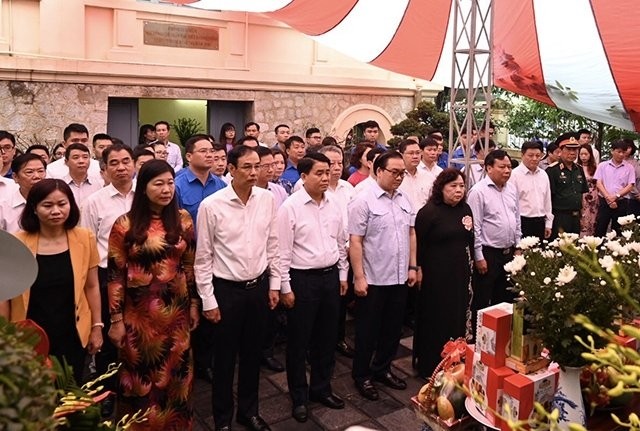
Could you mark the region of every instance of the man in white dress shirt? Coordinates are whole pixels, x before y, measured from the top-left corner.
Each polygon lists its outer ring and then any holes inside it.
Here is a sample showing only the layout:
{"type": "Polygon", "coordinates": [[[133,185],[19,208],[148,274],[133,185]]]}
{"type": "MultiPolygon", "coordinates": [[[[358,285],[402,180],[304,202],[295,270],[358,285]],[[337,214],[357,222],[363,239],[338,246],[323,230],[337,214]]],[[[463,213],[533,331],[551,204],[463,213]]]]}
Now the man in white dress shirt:
{"type": "MultiPolygon", "coordinates": [[[[101,155],[105,167],[105,171],[110,183],[87,197],[81,208],[80,225],[91,230],[96,237],[100,262],[98,266],[98,275],[100,288],[102,321],[105,325],[102,329],[104,342],[100,352],[96,354],[96,370],[99,375],[106,372],[109,364],[117,362],[117,350],[107,335],[110,328],[110,320],[107,283],[107,269],[108,243],[111,230],[117,218],[126,213],[131,209],[134,193],[134,186],[133,179],[135,168],[134,155],[130,147],[122,143],[116,143],[105,148],[101,155]]],[[[115,401],[113,397],[108,397],[102,404],[102,414],[108,417],[113,410],[115,401]]],[[[116,390],[115,382],[111,379],[105,382],[107,389],[116,390]]]]}
{"type": "Polygon", "coordinates": [[[165,121],[159,121],[155,123],[155,128],[157,141],[162,142],[166,146],[168,154],[167,161],[174,169],[176,173],[183,168],[183,161],[181,147],[174,143],[169,141],[170,127],[169,123],[165,121]]]}
{"type": "Polygon", "coordinates": [[[402,154],[405,165],[405,175],[401,184],[400,189],[409,199],[414,209],[414,213],[417,213],[424,205],[428,199],[432,184],[428,175],[422,170],[417,169],[421,159],[422,151],[418,143],[410,139],[405,139],[399,144],[398,151],[402,154]]]}
{"type": "Polygon", "coordinates": [[[83,203],[89,195],[99,190],[103,187],[103,179],[98,175],[89,175],[88,170],[90,163],[90,151],[88,147],[83,144],[74,144],[69,145],[65,151],[65,163],[68,168],[68,173],[61,179],[69,185],[78,206],[81,207],[83,203]]]}
{"type": "Polygon", "coordinates": [[[17,232],[20,228],[19,221],[23,210],[26,204],[26,198],[32,186],[47,176],[45,163],[39,155],[27,153],[13,159],[11,166],[14,180],[18,186],[8,189],[8,195],[0,198],[0,228],[10,233],[17,232]]]}
{"type": "Polygon", "coordinates": [[[522,158],[522,163],[513,170],[509,182],[513,183],[516,187],[518,195],[520,212],[522,237],[533,236],[538,237],[540,241],[551,236],[554,216],[552,212],[550,184],[548,175],[538,166],[543,154],[543,146],[541,142],[535,141],[528,141],[523,143],[521,148],[522,158]]]}
{"type": "MultiPolygon", "coordinates": [[[[62,144],[65,149],[70,145],[74,143],[84,144],[85,146],[90,147],[88,129],[84,125],[76,123],[71,123],[63,130],[63,140],[62,144]]],[[[51,178],[62,179],[67,175],[69,170],[64,158],[61,158],[49,164],[46,169],[47,171],[47,177],[51,178]]],[[[88,171],[89,175],[100,175],[100,168],[98,160],[91,159],[88,171]]]]}
{"type": "Polygon", "coordinates": [[[438,147],[440,143],[435,139],[431,137],[427,137],[422,140],[419,145],[422,152],[421,156],[421,160],[417,168],[428,175],[430,181],[429,196],[430,196],[433,183],[437,177],[443,170],[437,163],[438,159],[438,147]]]}
{"type": "Polygon", "coordinates": [[[288,386],[293,405],[293,417],[301,423],[307,420],[307,404],[309,400],[319,402],[332,409],[344,409],[344,402],[332,392],[330,382],[335,364],[334,351],[336,344],[340,296],[347,292],[347,267],[346,236],[340,209],[333,194],[325,193],[329,186],[330,160],[324,155],[316,152],[307,155],[298,162],[298,169],[304,183],[303,187],[286,200],[278,212],[278,225],[282,281],[281,286],[281,301],[288,309],[288,334],[286,360],[288,386]],[[306,378],[306,362],[307,350],[310,367],[310,385],[306,378]]]}
{"type": "Polygon", "coordinates": [[[215,324],[212,403],[215,425],[217,430],[230,430],[234,407],[233,385],[236,356],[239,356],[237,422],[253,430],[270,430],[269,425],[258,415],[258,398],[260,366],[260,352],[267,312],[278,304],[281,282],[276,217],[276,204],[272,192],[255,187],[260,166],[260,159],[255,149],[240,144],[228,153],[228,168],[233,178],[229,186],[204,199],[199,208],[197,222],[197,246],[194,268],[197,287],[203,302],[203,315],[215,324]]]}

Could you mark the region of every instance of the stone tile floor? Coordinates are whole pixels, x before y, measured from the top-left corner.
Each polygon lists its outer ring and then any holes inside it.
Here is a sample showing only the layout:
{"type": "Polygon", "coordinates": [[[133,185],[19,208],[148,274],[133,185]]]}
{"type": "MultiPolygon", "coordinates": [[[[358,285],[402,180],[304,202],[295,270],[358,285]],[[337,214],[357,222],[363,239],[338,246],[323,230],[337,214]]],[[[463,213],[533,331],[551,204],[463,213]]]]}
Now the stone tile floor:
{"type": "MultiPolygon", "coordinates": [[[[270,425],[273,431],[300,430],[343,430],[353,425],[357,425],[376,430],[421,430],[424,424],[417,419],[412,407],[410,398],[418,392],[424,382],[416,377],[411,365],[412,332],[405,328],[397,357],[393,364],[394,372],[406,379],[408,387],[405,391],[397,391],[376,383],[381,398],[376,401],[368,401],[359,394],[350,375],[352,361],[336,353],[336,364],[332,384],[334,392],[343,398],[346,405],[343,410],[331,410],[317,403],[309,403],[309,420],[303,424],[296,422],[291,416],[291,402],[287,391],[286,372],[276,373],[262,369],[259,394],[260,404],[260,414],[270,425]]],[[[196,380],[194,386],[194,396],[196,416],[194,431],[205,431],[214,430],[211,406],[211,386],[202,380],[196,380]]],[[[284,364],[284,344],[276,346],[276,357],[284,364]]],[[[348,322],[348,334],[352,334],[352,321],[348,322]]],[[[233,422],[234,429],[244,429],[233,422]]],[[[352,335],[347,340],[353,345],[352,335]]]]}

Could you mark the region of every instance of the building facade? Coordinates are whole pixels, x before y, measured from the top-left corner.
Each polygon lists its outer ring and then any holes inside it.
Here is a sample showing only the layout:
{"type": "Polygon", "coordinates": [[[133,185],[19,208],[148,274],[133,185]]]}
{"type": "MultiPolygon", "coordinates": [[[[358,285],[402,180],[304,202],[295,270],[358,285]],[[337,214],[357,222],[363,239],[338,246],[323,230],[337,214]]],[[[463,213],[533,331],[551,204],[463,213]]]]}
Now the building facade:
{"type": "Polygon", "coordinates": [[[72,121],[87,124],[91,133],[106,132],[133,144],[140,124],[163,119],[171,122],[182,115],[180,104],[195,103],[202,108],[202,128],[216,137],[222,123],[230,121],[240,130],[245,121],[255,121],[261,125],[262,140],[268,143],[275,141],[273,130],[280,123],[289,124],[295,134],[301,134],[309,127],[316,127],[342,141],[356,124],[371,119],[380,122],[383,140],[390,138],[389,127],[404,118],[404,113],[412,109],[417,101],[435,96],[441,87],[352,60],[277,22],[259,14],[203,11],[183,6],[147,1],[124,0],[0,0],[0,128],[16,133],[23,144],[38,142],[51,144],[61,139],[63,128],[72,121]],[[160,113],[147,111],[150,102],[166,102],[160,113]]]}

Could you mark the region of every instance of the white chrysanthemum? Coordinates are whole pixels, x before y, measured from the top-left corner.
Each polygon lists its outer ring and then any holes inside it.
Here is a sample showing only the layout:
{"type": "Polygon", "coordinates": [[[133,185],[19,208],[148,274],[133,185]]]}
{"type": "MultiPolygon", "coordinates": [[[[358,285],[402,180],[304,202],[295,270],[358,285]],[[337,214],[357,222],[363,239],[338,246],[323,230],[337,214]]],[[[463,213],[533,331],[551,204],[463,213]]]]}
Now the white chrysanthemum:
{"type": "Polygon", "coordinates": [[[602,244],[604,238],[592,236],[585,236],[579,240],[579,242],[584,244],[590,248],[594,250],[599,246],[602,244]]]}
{"type": "Polygon", "coordinates": [[[517,246],[517,248],[524,250],[534,247],[539,243],[539,238],[534,236],[529,236],[521,239],[521,240],[517,246]]]}
{"type": "Polygon", "coordinates": [[[600,283],[601,286],[605,286],[607,284],[605,280],[601,280],[600,283]]]}
{"type": "Polygon", "coordinates": [[[545,285],[547,285],[551,282],[551,278],[549,277],[545,277],[543,281],[545,285]]]}
{"type": "Polygon", "coordinates": [[[611,240],[617,236],[617,232],[614,230],[612,230],[606,234],[606,238],[609,240],[611,240]]]}
{"type": "Polygon", "coordinates": [[[568,283],[572,281],[576,277],[577,273],[572,265],[566,265],[560,269],[558,276],[556,277],[556,281],[558,285],[563,285],[568,283]]]}
{"type": "Polygon", "coordinates": [[[622,246],[618,240],[611,240],[606,243],[606,248],[612,252],[613,252],[614,256],[624,256],[628,255],[629,251],[626,246],[622,246]]]}
{"type": "Polygon", "coordinates": [[[616,264],[615,260],[610,256],[606,254],[603,258],[599,258],[598,261],[603,268],[608,272],[612,272],[611,271],[616,264]]]}
{"type": "Polygon", "coordinates": [[[636,241],[632,241],[624,245],[630,251],[635,251],[636,253],[640,253],[640,243],[636,241]]]}
{"type": "Polygon", "coordinates": [[[631,237],[633,233],[632,231],[628,230],[623,230],[621,233],[622,236],[627,240],[629,240],[631,237]]]}
{"type": "Polygon", "coordinates": [[[549,243],[549,247],[558,247],[559,245],[559,240],[557,239],[555,239],[549,243]]]}
{"type": "Polygon", "coordinates": [[[544,250],[540,252],[541,256],[548,259],[551,259],[555,257],[555,252],[551,250],[544,250]]]}
{"type": "Polygon", "coordinates": [[[520,271],[523,269],[526,264],[526,259],[521,255],[517,255],[515,256],[514,256],[513,260],[504,265],[504,267],[505,271],[513,275],[515,275],[520,271]]]}
{"type": "Polygon", "coordinates": [[[525,292],[521,290],[519,293],[520,296],[525,296],[525,292]]]}
{"type": "Polygon", "coordinates": [[[618,217],[617,221],[619,225],[623,226],[631,223],[635,220],[635,216],[633,215],[628,215],[626,216],[618,217]]]}
{"type": "Polygon", "coordinates": [[[562,293],[558,292],[556,292],[554,296],[555,296],[556,299],[562,299],[563,297],[562,293]]]}

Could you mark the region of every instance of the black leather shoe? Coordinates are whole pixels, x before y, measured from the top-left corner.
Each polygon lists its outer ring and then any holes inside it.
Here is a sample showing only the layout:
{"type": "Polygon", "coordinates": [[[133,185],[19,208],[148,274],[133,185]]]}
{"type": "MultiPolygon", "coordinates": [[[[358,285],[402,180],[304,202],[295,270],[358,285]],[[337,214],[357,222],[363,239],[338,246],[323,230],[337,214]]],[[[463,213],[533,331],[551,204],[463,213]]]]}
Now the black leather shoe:
{"type": "Polygon", "coordinates": [[[362,396],[370,400],[375,401],[379,399],[379,395],[377,390],[373,384],[371,380],[368,379],[360,383],[356,382],[356,387],[362,396]]]}
{"type": "Polygon", "coordinates": [[[197,368],[195,372],[195,377],[201,380],[203,380],[209,383],[213,383],[213,372],[212,368],[197,368]]]}
{"type": "Polygon", "coordinates": [[[101,413],[103,418],[108,418],[112,416],[114,412],[115,406],[115,395],[111,394],[102,401],[101,406],[101,413]]]}
{"type": "Polygon", "coordinates": [[[388,387],[398,390],[403,390],[407,388],[406,382],[395,375],[391,371],[387,371],[387,372],[373,376],[375,380],[382,383],[388,387]]]}
{"type": "Polygon", "coordinates": [[[298,405],[293,408],[292,413],[293,418],[298,422],[303,423],[307,421],[308,419],[308,410],[306,406],[304,405],[298,405]]]}
{"type": "Polygon", "coordinates": [[[277,372],[281,372],[285,370],[285,367],[274,357],[264,357],[261,361],[262,366],[263,366],[272,371],[277,372]]]}
{"type": "Polygon", "coordinates": [[[334,409],[343,409],[345,405],[344,401],[335,394],[331,393],[330,395],[326,396],[315,396],[309,393],[309,400],[320,403],[329,408],[334,409]]]}
{"type": "Polygon", "coordinates": [[[349,346],[346,342],[345,340],[340,340],[336,346],[336,351],[345,357],[349,358],[353,358],[355,354],[355,353],[354,349],[349,346]]]}
{"type": "Polygon", "coordinates": [[[256,431],[271,431],[269,426],[264,419],[259,416],[260,415],[256,415],[248,418],[241,416],[237,416],[236,421],[240,424],[246,427],[251,430],[256,431]]]}

